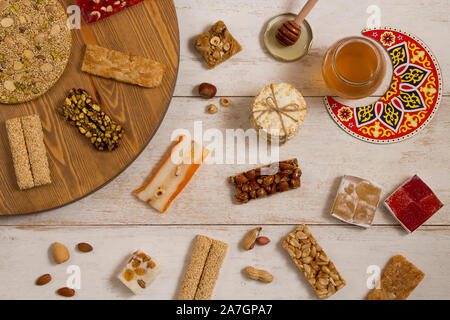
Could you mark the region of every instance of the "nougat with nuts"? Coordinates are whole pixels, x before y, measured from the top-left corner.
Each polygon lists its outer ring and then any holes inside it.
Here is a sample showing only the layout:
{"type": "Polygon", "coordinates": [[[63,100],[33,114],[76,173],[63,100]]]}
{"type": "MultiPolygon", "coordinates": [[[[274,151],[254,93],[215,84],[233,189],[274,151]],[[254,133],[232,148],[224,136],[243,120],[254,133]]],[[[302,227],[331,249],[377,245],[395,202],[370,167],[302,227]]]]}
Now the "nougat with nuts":
{"type": "Polygon", "coordinates": [[[302,172],[298,166],[298,159],[292,159],[290,160],[282,161],[251,170],[229,178],[229,182],[235,186],[236,192],[236,199],[237,203],[245,203],[253,199],[266,197],[277,193],[299,188],[301,184],[301,179],[302,172]]]}
{"type": "Polygon", "coordinates": [[[209,153],[208,149],[204,148],[195,142],[182,135],[178,139],[149,179],[144,185],[135,191],[135,195],[141,200],[146,202],[151,206],[162,213],[166,211],[172,202],[188,183],[209,153]]]}
{"type": "Polygon", "coordinates": [[[241,46],[231,35],[223,21],[219,21],[210,28],[210,30],[197,36],[195,43],[195,48],[203,57],[209,68],[211,69],[230,58],[234,55],[242,50],[241,46]]]}
{"type": "Polygon", "coordinates": [[[303,274],[311,285],[320,299],[325,299],[331,296],[347,284],[336,268],[333,262],[331,261],[312,235],[306,225],[301,225],[294,231],[289,234],[282,243],[283,248],[287,251],[298,268],[303,274]]]}
{"type": "Polygon", "coordinates": [[[134,252],[123,269],[118,276],[119,280],[126,286],[135,294],[139,294],[151,284],[156,278],[160,271],[160,267],[153,257],[151,257],[142,251],[139,250],[134,252]]]}

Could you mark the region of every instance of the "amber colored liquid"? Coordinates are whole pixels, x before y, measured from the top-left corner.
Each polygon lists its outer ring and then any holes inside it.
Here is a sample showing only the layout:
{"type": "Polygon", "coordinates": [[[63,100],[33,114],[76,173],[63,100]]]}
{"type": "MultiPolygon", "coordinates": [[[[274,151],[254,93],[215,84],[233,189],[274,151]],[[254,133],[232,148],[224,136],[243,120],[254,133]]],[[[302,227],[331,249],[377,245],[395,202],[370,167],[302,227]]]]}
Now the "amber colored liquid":
{"type": "Polygon", "coordinates": [[[324,79],[330,89],[337,95],[343,98],[352,99],[358,99],[368,96],[375,91],[381,82],[385,72],[384,60],[382,54],[377,47],[364,38],[358,37],[344,39],[338,42],[328,50],[323,60],[322,71],[324,79]]]}

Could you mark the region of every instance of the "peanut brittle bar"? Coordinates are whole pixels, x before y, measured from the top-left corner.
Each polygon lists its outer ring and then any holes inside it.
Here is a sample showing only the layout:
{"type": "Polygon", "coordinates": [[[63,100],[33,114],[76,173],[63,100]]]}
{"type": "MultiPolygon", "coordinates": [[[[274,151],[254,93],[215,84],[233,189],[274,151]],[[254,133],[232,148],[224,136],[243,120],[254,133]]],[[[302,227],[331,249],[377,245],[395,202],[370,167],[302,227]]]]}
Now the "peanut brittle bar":
{"type": "Polygon", "coordinates": [[[287,251],[298,268],[304,275],[320,299],[325,299],[331,296],[347,284],[334,265],[312,235],[306,225],[301,225],[294,231],[290,233],[282,243],[283,248],[287,251]]]}
{"type": "Polygon", "coordinates": [[[95,75],[141,86],[151,88],[159,86],[161,83],[165,69],[164,65],[156,61],[143,57],[108,49],[97,45],[87,44],[84,58],[82,66],[82,71],[95,75]]]}
{"type": "Polygon", "coordinates": [[[413,264],[401,255],[395,255],[392,259],[384,272],[379,285],[379,289],[375,288],[368,296],[368,300],[405,300],[421,281],[424,277],[424,273],[413,264]]]}
{"type": "Polygon", "coordinates": [[[203,57],[209,68],[211,69],[230,58],[234,55],[242,50],[241,45],[233,38],[223,21],[219,21],[213,25],[208,32],[203,33],[197,36],[195,43],[195,48],[203,57]]]}
{"type": "Polygon", "coordinates": [[[245,172],[233,177],[228,178],[230,183],[234,184],[236,191],[236,199],[237,203],[245,203],[253,199],[265,197],[276,193],[291,190],[300,187],[301,183],[300,179],[302,172],[298,166],[297,158],[289,160],[278,162],[245,172]]]}
{"type": "Polygon", "coordinates": [[[217,280],[219,276],[220,270],[227,252],[228,244],[202,235],[197,235],[196,241],[194,247],[189,263],[187,267],[181,288],[178,297],[179,300],[210,300],[217,280]]]}

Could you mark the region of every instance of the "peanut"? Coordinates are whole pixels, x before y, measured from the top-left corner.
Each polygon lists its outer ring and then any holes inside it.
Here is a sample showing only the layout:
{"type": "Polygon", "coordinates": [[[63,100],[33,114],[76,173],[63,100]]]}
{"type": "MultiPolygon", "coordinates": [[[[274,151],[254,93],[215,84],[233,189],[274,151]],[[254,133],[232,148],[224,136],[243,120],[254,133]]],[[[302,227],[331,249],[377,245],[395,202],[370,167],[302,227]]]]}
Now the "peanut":
{"type": "Polygon", "coordinates": [[[262,282],[269,283],[273,281],[274,277],[267,271],[263,270],[259,270],[253,267],[249,266],[244,269],[244,270],[246,274],[249,278],[253,280],[257,280],[262,282]]]}
{"type": "Polygon", "coordinates": [[[259,234],[262,229],[261,227],[259,227],[252,229],[246,236],[242,242],[242,246],[244,250],[251,250],[254,246],[255,241],[259,234]]]}

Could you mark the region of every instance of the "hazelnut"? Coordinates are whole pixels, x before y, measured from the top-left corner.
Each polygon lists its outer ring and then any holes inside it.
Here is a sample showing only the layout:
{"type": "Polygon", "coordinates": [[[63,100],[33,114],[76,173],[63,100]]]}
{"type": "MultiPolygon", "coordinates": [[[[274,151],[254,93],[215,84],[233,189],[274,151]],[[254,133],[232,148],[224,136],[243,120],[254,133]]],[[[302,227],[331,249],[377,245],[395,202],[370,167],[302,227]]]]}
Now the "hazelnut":
{"type": "Polygon", "coordinates": [[[213,85],[209,83],[201,83],[199,87],[199,95],[203,97],[208,99],[212,98],[216,95],[217,91],[217,88],[213,85]]]}
{"type": "Polygon", "coordinates": [[[207,110],[210,114],[214,114],[218,111],[217,107],[213,104],[209,104],[211,105],[208,105],[207,110]]]}
{"type": "Polygon", "coordinates": [[[231,102],[230,99],[226,98],[221,98],[220,100],[220,104],[225,107],[228,107],[229,106],[231,102]]]}

